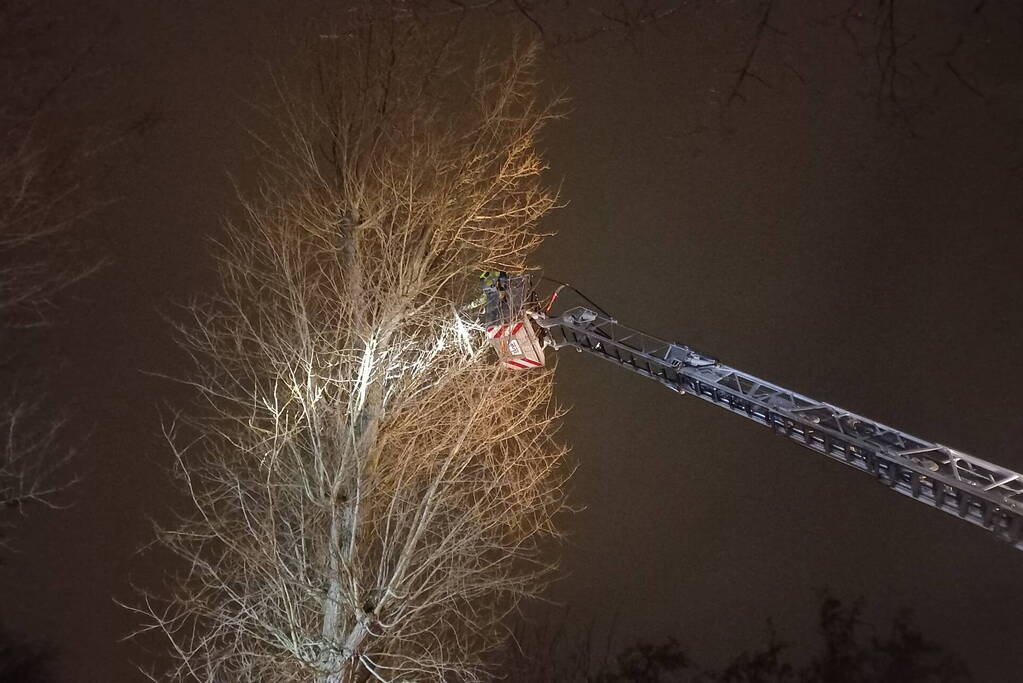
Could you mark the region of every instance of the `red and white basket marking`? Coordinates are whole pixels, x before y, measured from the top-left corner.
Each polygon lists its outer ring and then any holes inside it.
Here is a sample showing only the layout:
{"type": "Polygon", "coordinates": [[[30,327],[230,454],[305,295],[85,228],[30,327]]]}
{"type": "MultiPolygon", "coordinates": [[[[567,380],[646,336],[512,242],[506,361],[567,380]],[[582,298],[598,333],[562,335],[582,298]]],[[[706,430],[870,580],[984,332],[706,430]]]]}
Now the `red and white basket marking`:
{"type": "Polygon", "coordinates": [[[504,363],[507,367],[518,370],[542,367],[543,363],[515,352],[520,346],[516,341],[511,339],[522,329],[525,323],[520,321],[513,324],[489,326],[486,331],[488,339],[507,339],[508,348],[501,354],[510,353],[516,358],[505,358],[504,363]]]}
{"type": "Polygon", "coordinates": [[[509,360],[504,361],[506,366],[517,369],[529,369],[535,367],[541,367],[542,364],[534,360],[527,358],[519,358],[521,359],[509,360]]]}
{"type": "Polygon", "coordinates": [[[509,336],[516,334],[522,327],[524,323],[523,322],[519,322],[512,325],[505,325],[491,326],[487,328],[487,337],[495,339],[500,338],[506,334],[509,336]]]}

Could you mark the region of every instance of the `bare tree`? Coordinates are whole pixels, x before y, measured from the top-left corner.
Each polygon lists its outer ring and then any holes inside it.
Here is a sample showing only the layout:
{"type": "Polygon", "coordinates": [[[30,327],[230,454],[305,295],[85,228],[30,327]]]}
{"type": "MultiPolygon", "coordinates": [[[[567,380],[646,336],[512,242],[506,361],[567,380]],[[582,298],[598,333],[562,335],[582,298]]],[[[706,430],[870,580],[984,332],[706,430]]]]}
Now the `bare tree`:
{"type": "Polygon", "coordinates": [[[220,252],[221,294],[193,306],[191,320],[179,332],[196,365],[192,383],[201,405],[168,429],[180,475],[193,509],[159,537],[188,567],[168,601],[148,597],[143,612],[171,641],[177,664],[167,677],[208,681],[397,681],[482,680],[489,655],[503,638],[502,620],[521,598],[540,590],[550,567],[540,550],[555,533],[552,517],[562,506],[562,450],[552,439],[551,373],[514,375],[496,367],[467,302],[475,298],[480,266],[520,271],[542,237],[536,224],[556,200],[540,183],[536,136],[553,111],[535,103],[535,48],[516,46],[507,59],[485,60],[467,74],[456,68],[449,36],[397,22],[367,27],[349,40],[329,42],[333,55],[320,61],[313,98],[290,92],[275,115],[284,123],[284,145],[269,145],[271,163],[257,200],[245,203],[245,219],[230,226],[220,252]]]}
{"type": "MultiPolygon", "coordinates": [[[[49,323],[57,294],[93,271],[99,262],[85,258],[81,250],[71,244],[71,231],[95,205],[84,190],[91,178],[90,147],[98,144],[101,136],[81,125],[68,125],[73,108],[67,100],[72,83],[80,82],[87,51],[69,56],[52,54],[53,21],[38,4],[15,0],[0,4],[0,85],[6,96],[0,106],[0,382],[5,386],[0,399],[0,507],[21,512],[29,502],[54,506],[56,494],[73,483],[63,468],[71,452],[59,442],[63,421],[45,394],[44,382],[24,350],[40,340],[35,331],[49,323]]],[[[13,526],[13,520],[3,519],[4,527],[13,526]]]]}
{"type": "Polygon", "coordinates": [[[50,503],[54,494],[69,483],[57,474],[67,457],[56,453],[61,421],[46,417],[46,403],[31,380],[14,372],[21,359],[15,347],[25,336],[25,330],[46,324],[54,294],[82,275],[82,271],[61,271],[49,256],[59,248],[59,242],[80,213],[71,207],[74,184],[63,173],[59,163],[37,139],[34,129],[39,116],[35,112],[9,107],[0,113],[0,346],[8,391],[0,401],[0,505],[19,508],[28,502],[50,503]]]}

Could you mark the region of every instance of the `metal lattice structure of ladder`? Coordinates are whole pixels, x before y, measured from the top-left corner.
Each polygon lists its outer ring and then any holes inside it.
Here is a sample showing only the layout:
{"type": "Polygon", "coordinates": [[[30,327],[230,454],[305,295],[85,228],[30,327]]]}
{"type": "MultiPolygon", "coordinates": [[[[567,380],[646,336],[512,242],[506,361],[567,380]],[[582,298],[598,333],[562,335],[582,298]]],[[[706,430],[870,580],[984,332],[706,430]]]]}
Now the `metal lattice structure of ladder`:
{"type": "Polygon", "coordinates": [[[983,528],[1023,551],[1023,475],[956,450],[916,437],[832,405],[804,396],[723,364],[684,345],[668,342],[629,328],[604,315],[579,306],[555,317],[540,317],[536,323],[548,333],[548,343],[559,349],[568,347],[591,354],[652,379],[681,394],[690,394],[765,426],[807,448],[872,475],[894,491],[983,528]]]}

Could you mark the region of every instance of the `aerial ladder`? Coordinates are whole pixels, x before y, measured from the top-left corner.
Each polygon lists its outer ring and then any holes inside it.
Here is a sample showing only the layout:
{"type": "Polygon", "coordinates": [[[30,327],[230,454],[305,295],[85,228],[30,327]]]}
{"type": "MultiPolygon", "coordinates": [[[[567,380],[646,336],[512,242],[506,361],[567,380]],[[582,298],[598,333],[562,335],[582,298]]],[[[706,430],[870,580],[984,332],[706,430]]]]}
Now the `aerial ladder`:
{"type": "Polygon", "coordinates": [[[689,394],[762,425],[804,447],[868,474],[896,492],[982,528],[1018,549],[1023,550],[1023,475],[959,451],[895,429],[876,421],[782,387],[722,363],[683,344],[665,341],[623,325],[602,311],[577,306],[554,316],[550,312],[563,284],[543,304],[536,298],[529,275],[503,276],[483,286],[487,301],[484,319],[487,337],[504,365],[512,371],[527,371],[545,366],[545,349],[571,348],[605,360],[656,381],[680,395],[689,394]]]}

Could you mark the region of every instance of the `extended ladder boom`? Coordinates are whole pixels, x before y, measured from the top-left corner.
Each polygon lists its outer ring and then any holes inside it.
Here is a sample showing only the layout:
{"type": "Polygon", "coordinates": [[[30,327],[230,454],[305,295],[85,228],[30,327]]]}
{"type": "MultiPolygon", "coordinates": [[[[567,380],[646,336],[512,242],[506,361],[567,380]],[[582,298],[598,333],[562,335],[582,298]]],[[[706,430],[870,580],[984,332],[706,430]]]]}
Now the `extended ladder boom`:
{"type": "Polygon", "coordinates": [[[620,325],[615,320],[584,308],[574,308],[559,316],[538,318],[537,323],[548,331],[550,341],[557,348],[570,347],[593,354],[651,378],[680,393],[688,393],[764,425],[803,446],[867,472],[900,493],[993,532],[998,537],[1023,551],[1023,475],[802,395],[726,366],[683,345],[667,342],[620,325]]]}

